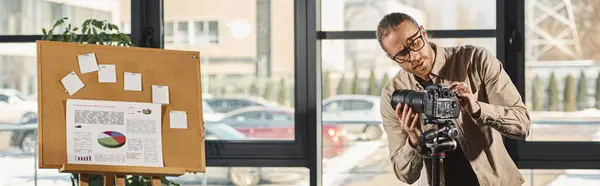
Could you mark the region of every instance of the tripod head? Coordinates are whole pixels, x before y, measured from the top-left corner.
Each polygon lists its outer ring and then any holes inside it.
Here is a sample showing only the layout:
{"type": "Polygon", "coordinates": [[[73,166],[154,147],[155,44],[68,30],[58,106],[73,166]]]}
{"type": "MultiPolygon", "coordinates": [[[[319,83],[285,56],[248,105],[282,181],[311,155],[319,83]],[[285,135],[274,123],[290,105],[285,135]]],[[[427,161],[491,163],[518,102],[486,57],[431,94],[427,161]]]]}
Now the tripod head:
{"type": "Polygon", "coordinates": [[[423,155],[430,157],[433,156],[444,156],[444,152],[449,151],[455,150],[457,146],[457,142],[455,140],[458,136],[460,134],[459,130],[455,126],[451,119],[425,119],[425,124],[434,124],[438,126],[437,129],[433,129],[426,131],[422,133],[422,144],[418,146],[417,150],[423,155]]]}

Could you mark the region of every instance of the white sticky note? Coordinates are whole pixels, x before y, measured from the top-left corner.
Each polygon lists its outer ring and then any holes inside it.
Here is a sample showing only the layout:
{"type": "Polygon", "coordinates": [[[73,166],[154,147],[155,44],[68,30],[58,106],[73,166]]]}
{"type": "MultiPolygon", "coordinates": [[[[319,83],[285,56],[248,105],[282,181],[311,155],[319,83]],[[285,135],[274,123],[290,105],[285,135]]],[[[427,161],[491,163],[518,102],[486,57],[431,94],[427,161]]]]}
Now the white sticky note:
{"type": "Polygon", "coordinates": [[[75,93],[81,89],[85,86],[84,84],[73,70],[72,72],[71,72],[61,79],[61,82],[68,93],[71,96],[75,93]]]}
{"type": "Polygon", "coordinates": [[[187,129],[187,113],[184,111],[170,111],[170,128],[176,128],[183,129],[187,129]]]}
{"type": "Polygon", "coordinates": [[[124,88],[125,90],[136,91],[142,91],[142,82],[141,78],[142,74],[138,73],[125,72],[124,75],[124,88]]]}
{"type": "Polygon", "coordinates": [[[93,53],[88,53],[90,54],[86,54],[78,55],[78,59],[80,70],[81,74],[97,71],[99,70],[95,54],[93,53]]]}
{"type": "Polygon", "coordinates": [[[152,102],[155,103],[165,104],[169,104],[169,87],[167,86],[152,85],[152,102]]]}
{"type": "Polygon", "coordinates": [[[113,64],[100,64],[99,67],[98,78],[99,82],[116,82],[116,66],[113,64]]]}

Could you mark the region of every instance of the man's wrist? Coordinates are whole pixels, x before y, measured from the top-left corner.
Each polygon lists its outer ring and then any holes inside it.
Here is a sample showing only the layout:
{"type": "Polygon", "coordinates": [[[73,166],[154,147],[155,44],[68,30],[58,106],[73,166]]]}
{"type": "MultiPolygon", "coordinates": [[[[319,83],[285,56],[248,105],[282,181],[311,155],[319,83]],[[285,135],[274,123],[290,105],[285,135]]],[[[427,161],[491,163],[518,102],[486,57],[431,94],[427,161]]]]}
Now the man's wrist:
{"type": "Polygon", "coordinates": [[[472,102],[468,105],[470,105],[470,109],[468,110],[469,114],[475,118],[479,118],[481,109],[481,107],[479,103],[480,102],[474,101],[470,101],[472,102]]]}
{"type": "Polygon", "coordinates": [[[411,146],[411,147],[416,148],[420,145],[421,139],[420,141],[420,137],[415,137],[411,136],[410,138],[409,136],[409,142],[411,146]]]}

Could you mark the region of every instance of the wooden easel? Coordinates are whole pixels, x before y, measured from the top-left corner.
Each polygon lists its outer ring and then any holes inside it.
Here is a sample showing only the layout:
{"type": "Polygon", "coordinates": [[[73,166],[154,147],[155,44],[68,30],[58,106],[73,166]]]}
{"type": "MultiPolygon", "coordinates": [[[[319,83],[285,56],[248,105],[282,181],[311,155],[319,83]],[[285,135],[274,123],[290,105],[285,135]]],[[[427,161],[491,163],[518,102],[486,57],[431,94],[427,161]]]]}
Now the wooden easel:
{"type": "Polygon", "coordinates": [[[102,174],[104,177],[104,185],[107,186],[125,186],[126,179],[125,178],[126,175],[134,175],[151,176],[151,182],[153,186],[161,186],[161,176],[179,176],[184,174],[185,170],[181,168],[172,168],[166,167],[162,168],[148,167],[129,167],[125,169],[119,166],[88,165],[66,164],[58,171],[64,173],[77,173],[79,176],[79,186],[89,186],[89,174],[102,174]]]}
{"type": "Polygon", "coordinates": [[[62,173],[74,173],[79,174],[80,178],[79,182],[81,186],[87,186],[89,182],[89,174],[99,174],[104,175],[105,185],[125,185],[125,175],[151,176],[153,185],[161,185],[160,176],[179,176],[187,172],[205,172],[205,158],[204,127],[202,115],[202,99],[200,65],[200,52],[170,50],[149,48],[125,47],[45,41],[37,41],[38,107],[38,155],[39,168],[58,169],[62,173]],[[152,102],[152,85],[169,86],[170,103],[162,105],[162,145],[163,167],[123,166],[113,166],[78,164],[68,164],[67,158],[66,111],[66,99],[104,100],[109,101],[142,102],[152,102]],[[114,64],[116,68],[116,83],[98,83],[98,72],[80,74],[77,55],[94,53],[99,64],[114,64]],[[61,83],[61,79],[71,72],[75,72],[86,86],[71,96],[67,93],[61,83]],[[133,72],[142,74],[142,91],[127,91],[123,90],[124,82],[123,72],[133,72]],[[187,111],[187,129],[176,129],[170,127],[169,110],[187,111]]]}

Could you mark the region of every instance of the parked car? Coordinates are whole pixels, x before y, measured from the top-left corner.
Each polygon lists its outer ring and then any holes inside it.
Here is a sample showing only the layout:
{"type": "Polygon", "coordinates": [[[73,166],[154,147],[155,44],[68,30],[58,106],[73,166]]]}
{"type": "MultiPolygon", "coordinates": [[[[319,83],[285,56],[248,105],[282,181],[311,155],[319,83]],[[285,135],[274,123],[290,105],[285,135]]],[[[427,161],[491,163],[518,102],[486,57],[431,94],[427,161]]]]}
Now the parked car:
{"type": "MultiPolygon", "coordinates": [[[[261,140],[294,140],[295,134],[295,128],[294,111],[292,108],[282,107],[272,107],[253,106],[238,109],[230,112],[225,115],[223,120],[218,121],[229,125],[243,133],[248,137],[261,140]]],[[[323,157],[327,158],[336,156],[342,153],[346,144],[345,131],[337,125],[323,124],[322,132],[323,130],[323,157]]]]}
{"type": "Polygon", "coordinates": [[[37,112],[38,106],[36,100],[29,99],[21,92],[17,90],[13,89],[0,89],[0,123],[8,123],[13,124],[22,123],[33,118],[37,117],[37,112]]]}
{"type": "Polygon", "coordinates": [[[322,118],[323,122],[328,122],[342,125],[346,132],[357,135],[362,136],[368,140],[373,140],[380,139],[383,133],[382,122],[380,111],[380,96],[362,95],[354,95],[340,95],[327,98],[322,101],[323,106],[322,109],[322,118]]]}
{"type": "Polygon", "coordinates": [[[203,120],[206,122],[217,121],[222,119],[224,115],[225,114],[221,113],[215,112],[209,104],[208,105],[206,101],[203,97],[202,104],[203,120]]]}
{"type": "Polygon", "coordinates": [[[240,108],[254,106],[277,106],[278,104],[274,102],[268,101],[261,97],[252,96],[244,95],[238,96],[224,96],[208,98],[206,99],[207,103],[211,106],[214,111],[220,113],[226,113],[240,108]]]}
{"type": "MultiPolygon", "coordinates": [[[[9,143],[11,147],[15,147],[21,150],[26,153],[35,153],[37,146],[37,136],[35,132],[36,128],[31,130],[16,130],[11,132],[11,138],[9,143]]],[[[38,121],[37,117],[28,120],[19,124],[24,125],[35,125],[37,129],[38,121]]]]}

